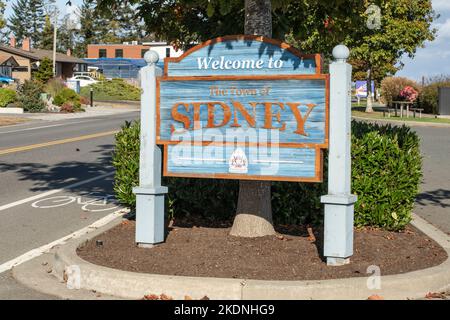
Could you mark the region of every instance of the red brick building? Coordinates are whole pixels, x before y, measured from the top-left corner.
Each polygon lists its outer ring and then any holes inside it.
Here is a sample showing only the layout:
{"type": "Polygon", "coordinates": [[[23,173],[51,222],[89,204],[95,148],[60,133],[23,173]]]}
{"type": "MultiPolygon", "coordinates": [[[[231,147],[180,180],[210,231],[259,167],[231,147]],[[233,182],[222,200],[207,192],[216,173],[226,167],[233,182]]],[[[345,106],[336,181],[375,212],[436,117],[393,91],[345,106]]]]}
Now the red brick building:
{"type": "Polygon", "coordinates": [[[146,51],[151,50],[149,49],[155,50],[160,54],[160,58],[178,56],[183,52],[179,51],[175,51],[172,46],[167,45],[167,43],[163,42],[153,42],[138,44],[137,41],[134,41],[130,43],[116,44],[89,44],[87,48],[87,59],[110,58],[140,59],[142,59],[146,51]]]}
{"type": "Polygon", "coordinates": [[[143,58],[143,54],[151,48],[147,45],[131,44],[89,44],[87,48],[87,59],[110,58],[118,58],[139,59],[143,58]]]}

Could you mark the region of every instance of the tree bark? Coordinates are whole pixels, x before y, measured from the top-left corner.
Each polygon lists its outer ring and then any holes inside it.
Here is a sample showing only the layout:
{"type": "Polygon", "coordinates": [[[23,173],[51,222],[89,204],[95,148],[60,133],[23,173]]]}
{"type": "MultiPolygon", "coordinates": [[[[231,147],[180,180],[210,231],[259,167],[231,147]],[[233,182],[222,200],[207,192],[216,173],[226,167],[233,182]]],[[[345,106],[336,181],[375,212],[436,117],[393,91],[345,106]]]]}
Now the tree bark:
{"type": "Polygon", "coordinates": [[[370,67],[367,72],[367,104],[365,112],[371,113],[372,111],[373,113],[373,108],[372,89],[372,85],[371,87],[372,79],[372,71],[370,67]]]}
{"type": "MultiPolygon", "coordinates": [[[[239,185],[239,195],[236,216],[230,234],[234,236],[245,237],[259,237],[275,234],[272,218],[271,197],[271,181],[252,181],[240,180],[239,185]]],[[[245,0],[245,34],[260,35],[268,37],[272,37],[272,13],[270,0],[245,0]]]]}

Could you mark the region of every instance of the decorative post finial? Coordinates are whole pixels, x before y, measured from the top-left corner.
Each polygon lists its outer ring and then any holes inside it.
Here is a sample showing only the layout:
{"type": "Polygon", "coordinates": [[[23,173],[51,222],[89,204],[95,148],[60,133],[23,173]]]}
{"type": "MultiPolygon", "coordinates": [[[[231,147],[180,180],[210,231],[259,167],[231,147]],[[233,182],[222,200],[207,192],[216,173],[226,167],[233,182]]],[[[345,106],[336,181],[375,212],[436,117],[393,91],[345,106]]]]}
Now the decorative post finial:
{"type": "Polygon", "coordinates": [[[148,50],[144,55],[144,59],[147,63],[148,65],[152,65],[157,63],[159,60],[159,56],[157,52],[152,50],[148,50]]]}
{"type": "Polygon", "coordinates": [[[340,44],[333,48],[332,54],[336,61],[337,62],[345,63],[349,57],[350,53],[350,50],[344,45],[340,44]]]}

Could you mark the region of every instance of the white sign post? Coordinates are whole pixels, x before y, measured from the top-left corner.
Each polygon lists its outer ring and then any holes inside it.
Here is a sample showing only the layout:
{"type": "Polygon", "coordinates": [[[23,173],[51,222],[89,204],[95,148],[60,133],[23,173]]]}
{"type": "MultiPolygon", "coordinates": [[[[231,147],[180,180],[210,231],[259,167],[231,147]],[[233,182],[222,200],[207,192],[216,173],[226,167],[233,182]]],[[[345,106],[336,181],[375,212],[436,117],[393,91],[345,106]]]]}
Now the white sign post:
{"type": "Polygon", "coordinates": [[[330,66],[330,116],[329,139],[328,176],[328,195],[321,196],[321,202],[325,204],[325,215],[324,226],[325,230],[324,241],[324,255],[327,259],[327,264],[338,266],[350,263],[349,257],[353,255],[353,233],[354,207],[357,197],[351,194],[351,78],[352,66],[346,62],[349,56],[349,49],[342,44],[333,48],[333,56],[336,60],[330,66]]]}
{"type": "Polygon", "coordinates": [[[136,194],[136,241],[140,247],[150,247],[154,244],[163,242],[165,237],[164,216],[164,195],[168,192],[168,188],[161,185],[161,151],[156,144],[156,81],[157,71],[156,64],[159,59],[157,52],[153,51],[146,51],[144,58],[148,65],[140,70],[141,86],[143,91],[141,96],[140,147],[140,156],[139,187],[134,187],[132,192],[136,194]]]}

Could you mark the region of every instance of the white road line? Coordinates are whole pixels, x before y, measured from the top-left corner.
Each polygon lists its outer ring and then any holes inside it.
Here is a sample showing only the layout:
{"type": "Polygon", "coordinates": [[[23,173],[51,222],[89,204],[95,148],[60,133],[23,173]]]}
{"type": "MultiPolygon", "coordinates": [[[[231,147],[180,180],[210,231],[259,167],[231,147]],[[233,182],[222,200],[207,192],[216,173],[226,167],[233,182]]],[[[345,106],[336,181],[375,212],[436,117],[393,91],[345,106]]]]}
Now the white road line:
{"type": "Polygon", "coordinates": [[[83,185],[103,178],[110,176],[114,174],[114,172],[109,172],[96,177],[95,177],[72,184],[59,189],[56,189],[33,196],[20,200],[7,204],[0,206],[0,211],[2,211],[22,204],[36,200],[42,198],[58,193],[62,191],[83,185]]]}
{"type": "Polygon", "coordinates": [[[20,256],[15,258],[0,265],[0,273],[4,272],[12,268],[30,260],[39,256],[47,252],[54,247],[66,243],[69,239],[74,239],[91,232],[107,224],[117,218],[120,217],[129,212],[129,209],[121,209],[102,218],[96,221],[90,225],[64,237],[42,246],[31,250],[25,253],[20,256]]]}
{"type": "Polygon", "coordinates": [[[0,134],[14,133],[26,131],[41,129],[55,127],[63,126],[67,126],[73,124],[77,124],[90,122],[97,121],[95,120],[87,120],[85,121],[78,121],[66,123],[49,125],[37,127],[28,128],[16,130],[6,131],[0,131],[0,134]]]}

